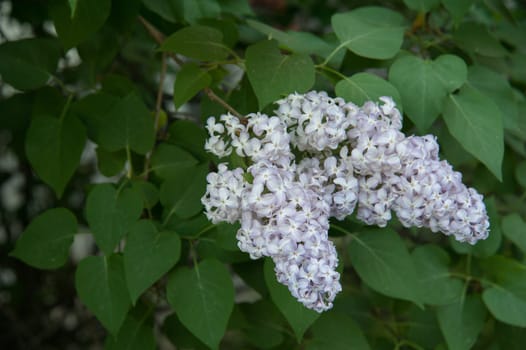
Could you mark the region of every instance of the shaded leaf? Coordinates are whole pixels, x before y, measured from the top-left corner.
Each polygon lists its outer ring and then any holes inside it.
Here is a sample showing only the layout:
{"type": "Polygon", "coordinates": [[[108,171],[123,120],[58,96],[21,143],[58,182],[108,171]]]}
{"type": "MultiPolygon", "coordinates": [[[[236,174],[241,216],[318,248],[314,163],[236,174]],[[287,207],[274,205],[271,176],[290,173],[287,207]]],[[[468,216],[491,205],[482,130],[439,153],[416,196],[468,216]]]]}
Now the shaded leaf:
{"type": "Polygon", "coordinates": [[[82,260],[78,265],[75,276],[75,283],[78,295],[81,300],[87,307],[99,320],[109,332],[116,336],[125,319],[131,304],[124,277],[124,272],[122,260],[122,256],[118,255],[112,255],[108,257],[100,256],[90,256],[82,260]]]}
{"type": "Polygon", "coordinates": [[[189,152],[195,157],[203,162],[210,160],[209,155],[204,149],[204,145],[207,137],[207,134],[205,130],[194,122],[187,120],[177,120],[171,124],[168,130],[169,137],[167,142],[176,145],[189,152]]]}
{"type": "Polygon", "coordinates": [[[444,107],[443,117],[450,132],[464,148],[478,159],[500,180],[502,180],[502,172],[501,168],[504,150],[503,133],[503,127],[500,112],[495,104],[475,89],[468,87],[463,87],[459,94],[449,96],[444,107]]]}
{"type": "Polygon", "coordinates": [[[364,335],[359,327],[352,318],[342,313],[328,312],[320,316],[317,321],[313,324],[311,328],[314,335],[311,341],[308,343],[307,350],[320,350],[331,349],[333,350],[362,349],[366,350],[370,348],[364,335]]]}
{"type": "Polygon", "coordinates": [[[77,220],[69,210],[62,208],[54,208],[46,211],[33,219],[29,225],[23,232],[16,242],[15,248],[9,255],[17,258],[34,267],[44,269],[53,269],[64,265],[68,258],[70,246],[73,242],[74,235],[77,233],[77,220]]]}
{"type": "Polygon", "coordinates": [[[379,97],[386,96],[392,97],[396,103],[398,108],[402,111],[402,105],[400,96],[397,89],[387,81],[373,74],[367,73],[359,73],[339,81],[335,86],[336,95],[356,104],[360,106],[367,101],[378,101],[379,97]]]}
{"type": "Polygon", "coordinates": [[[303,336],[306,331],[318,318],[321,315],[315,311],[308,309],[293,297],[287,287],[279,283],[276,278],[274,271],[274,265],[271,259],[266,259],[264,266],[264,273],[265,279],[272,301],[287,320],[292,328],[298,342],[301,343],[303,336]]]}
{"type": "Polygon", "coordinates": [[[193,58],[206,61],[222,60],[228,56],[228,52],[227,47],[223,44],[222,39],[223,35],[219,30],[209,27],[198,25],[186,27],[176,32],[167,38],[160,47],[160,51],[164,51],[178,53],[193,58]]]}
{"type": "Polygon", "coordinates": [[[458,27],[453,36],[454,40],[459,48],[466,51],[489,57],[501,57],[507,54],[506,49],[500,44],[498,40],[489,33],[485,25],[479,23],[467,22],[458,27]]]}
{"type": "Polygon", "coordinates": [[[359,235],[354,235],[349,247],[350,256],[353,267],[364,282],[374,290],[391,297],[398,298],[411,301],[420,306],[422,305],[422,298],[420,294],[417,273],[412,259],[404,243],[396,233],[389,229],[383,229],[381,230],[371,230],[359,235]]]}
{"type": "Polygon", "coordinates": [[[411,254],[419,277],[421,295],[425,303],[435,305],[442,305],[454,302],[461,297],[463,290],[463,281],[451,277],[449,270],[450,259],[447,252],[436,246],[427,245],[416,248],[411,254]]]}
{"type": "Polygon", "coordinates": [[[470,66],[468,73],[468,80],[470,84],[492,100],[499,108],[503,118],[504,128],[511,130],[515,130],[519,128],[518,115],[518,107],[515,101],[514,94],[509,82],[505,77],[483,66],[470,66]]]}
{"type": "Polygon", "coordinates": [[[187,168],[194,168],[199,162],[189,153],[177,146],[164,143],[158,146],[154,152],[151,159],[152,169],[160,178],[167,179],[179,176],[179,174],[187,168]]]}
{"type": "Polygon", "coordinates": [[[100,147],[96,147],[97,161],[97,165],[100,172],[105,176],[109,177],[117,175],[123,170],[126,162],[126,152],[123,150],[112,152],[107,151],[100,147]]]}
{"type": "Polygon", "coordinates": [[[86,201],[86,218],[97,243],[97,244],[105,254],[109,256],[113,251],[117,244],[129,230],[131,226],[138,220],[143,208],[143,200],[138,192],[130,188],[117,190],[110,184],[99,184],[94,187],[89,194],[86,201]]]}
{"type": "Polygon", "coordinates": [[[383,7],[362,7],[349,12],[336,14],[332,18],[332,26],[341,44],[356,54],[365,57],[379,59],[387,59],[393,57],[399,51],[403,41],[403,36],[405,29],[405,20],[399,13],[383,7]]]}
{"type": "Polygon", "coordinates": [[[464,16],[475,1],[476,0],[441,0],[445,8],[449,11],[456,22],[460,22],[464,17],[464,16]]]}
{"type": "Polygon", "coordinates": [[[165,231],[159,232],[153,222],[148,220],[141,220],[132,226],[126,242],[126,246],[124,252],[124,267],[126,275],[126,280],[130,296],[133,303],[135,303],[141,294],[158,280],[174,266],[179,259],[181,247],[180,237],[175,232],[165,231]]]}
{"type": "Polygon", "coordinates": [[[404,2],[410,9],[421,12],[427,12],[435,7],[440,3],[440,0],[404,0],[404,2]]]}
{"type": "Polygon", "coordinates": [[[209,75],[207,71],[200,69],[196,63],[191,62],[183,65],[177,74],[174,86],[174,101],[176,108],[178,108],[188,101],[195,95],[204,88],[209,86],[212,80],[211,76],[209,75]]]}
{"type": "Polygon", "coordinates": [[[514,213],[509,215],[508,215],[502,219],[502,231],[506,237],[516,245],[526,254],[526,222],[521,218],[519,214],[514,213]]]}
{"type": "Polygon", "coordinates": [[[46,84],[50,79],[54,73],[60,56],[60,45],[56,39],[42,38],[35,38],[33,39],[24,39],[15,41],[5,42],[0,45],[0,73],[3,81],[20,90],[28,90],[37,88],[46,84]]]}
{"type": "Polygon", "coordinates": [[[154,335],[153,324],[152,309],[141,304],[138,305],[138,306],[131,310],[118,333],[115,337],[109,336],[105,345],[105,350],[119,350],[123,349],[130,350],[151,350],[156,349],[156,341],[154,335]]]}
{"type": "Polygon", "coordinates": [[[59,38],[66,48],[70,48],[89,38],[92,35],[102,26],[110,14],[111,6],[111,0],[77,0],[74,10],[70,8],[66,0],[54,0],[50,7],[50,13],[54,23],[59,38]]]}
{"type": "Polygon", "coordinates": [[[474,295],[459,299],[456,303],[437,308],[437,316],[440,327],[449,349],[454,350],[467,350],[472,347],[484,325],[486,316],[486,311],[479,297],[474,295]]]}
{"type": "Polygon", "coordinates": [[[60,118],[44,116],[34,118],[27,133],[26,140],[26,154],[33,168],[43,181],[50,185],[58,196],[61,197],[66,186],[79,164],[81,155],[86,141],[86,130],[80,121],[75,117],[71,115],[67,115],[60,118]]]}
{"type": "Polygon", "coordinates": [[[188,218],[196,214],[202,210],[201,197],[204,195],[206,186],[206,177],[208,173],[208,165],[204,164],[193,167],[185,168],[162,183],[160,191],[160,198],[161,202],[165,208],[164,222],[168,222],[174,214],[182,218],[188,218]]]}
{"type": "Polygon", "coordinates": [[[234,305],[234,290],[231,278],[225,266],[216,260],[205,260],[192,268],[181,267],[170,276],[167,287],[167,298],[182,323],[198,338],[212,349],[217,349],[220,341],[225,333],[228,320],[234,305]]]}

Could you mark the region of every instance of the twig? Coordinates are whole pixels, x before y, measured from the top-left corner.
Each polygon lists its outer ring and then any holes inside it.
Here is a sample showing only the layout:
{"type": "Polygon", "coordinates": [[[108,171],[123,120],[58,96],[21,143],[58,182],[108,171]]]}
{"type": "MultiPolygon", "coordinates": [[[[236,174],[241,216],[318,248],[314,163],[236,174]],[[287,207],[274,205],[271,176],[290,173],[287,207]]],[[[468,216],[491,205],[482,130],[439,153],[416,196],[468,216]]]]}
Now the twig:
{"type": "MultiPolygon", "coordinates": [[[[153,38],[156,43],[160,45],[164,42],[165,38],[164,34],[162,33],[149,22],[141,16],[138,17],[138,18],[145,28],[150,36],[153,38]]],[[[174,53],[166,53],[180,66],[181,66],[185,63],[174,53]]]]}
{"type": "Polygon", "coordinates": [[[164,84],[166,73],[166,55],[167,54],[163,53],[161,63],[161,71],[159,85],[157,93],[156,103],[155,116],[155,123],[154,121],[155,131],[157,132],[162,101],[163,96],[164,84]]]}
{"type": "MultiPolygon", "coordinates": [[[[217,103],[226,109],[232,114],[236,116],[241,119],[244,118],[242,114],[238,112],[231,106],[229,104],[214,93],[213,90],[207,87],[203,90],[211,100],[217,103]]],[[[143,25],[149,34],[158,44],[162,44],[165,38],[163,34],[149,22],[141,16],[138,16],[139,20],[143,25]]],[[[174,53],[165,53],[176,62],[180,67],[185,63],[174,53]]]]}
{"type": "MultiPolygon", "coordinates": [[[[161,70],[160,74],[158,90],[157,92],[155,109],[154,128],[155,135],[157,136],[159,125],[160,114],[162,109],[163,92],[164,88],[164,84],[166,73],[166,53],[163,53],[161,63],[161,70]]],[[[151,156],[152,152],[150,151],[146,156],[144,167],[144,175],[146,181],[149,174],[149,170],[151,156]]]]}
{"type": "Polygon", "coordinates": [[[245,117],[238,112],[226,102],[214,93],[213,90],[208,87],[204,89],[204,91],[207,95],[209,99],[217,103],[226,109],[232,114],[241,119],[245,119],[243,118],[245,117]]]}

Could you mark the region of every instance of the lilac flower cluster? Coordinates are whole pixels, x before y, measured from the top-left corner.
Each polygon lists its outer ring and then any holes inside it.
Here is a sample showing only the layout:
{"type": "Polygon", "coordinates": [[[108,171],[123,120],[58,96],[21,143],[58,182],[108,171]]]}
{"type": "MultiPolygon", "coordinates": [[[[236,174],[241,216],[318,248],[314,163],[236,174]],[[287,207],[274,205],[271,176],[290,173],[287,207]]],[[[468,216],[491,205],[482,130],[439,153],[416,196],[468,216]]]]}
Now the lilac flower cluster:
{"type": "Polygon", "coordinates": [[[391,98],[382,96],[380,105],[370,101],[359,107],[340,98],[329,98],[325,92],[313,92],[305,94],[292,94],[278,102],[274,117],[254,112],[241,120],[229,114],[223,115],[217,120],[213,117],[209,118],[206,126],[210,136],[205,145],[206,149],[219,157],[236,156],[244,159],[245,168],[229,169],[226,163],[219,164],[217,172],[211,172],[207,178],[207,190],[202,200],[208,218],[214,223],[239,221],[242,225],[237,234],[239,248],[255,259],[265,256],[273,259],[278,280],[289,288],[291,294],[307,307],[320,312],[331,308],[335,296],[341,289],[339,273],[335,271],[338,261],[334,245],[328,238],[329,218],[334,217],[340,220],[353,213],[357,206],[357,218],[368,224],[384,227],[391,218],[393,210],[404,226],[428,227],[472,244],[488,235],[488,219],[481,195],[462,184],[460,173],[454,171],[448,163],[438,159],[438,145],[434,136],[406,136],[401,132],[402,117],[391,98]]]}

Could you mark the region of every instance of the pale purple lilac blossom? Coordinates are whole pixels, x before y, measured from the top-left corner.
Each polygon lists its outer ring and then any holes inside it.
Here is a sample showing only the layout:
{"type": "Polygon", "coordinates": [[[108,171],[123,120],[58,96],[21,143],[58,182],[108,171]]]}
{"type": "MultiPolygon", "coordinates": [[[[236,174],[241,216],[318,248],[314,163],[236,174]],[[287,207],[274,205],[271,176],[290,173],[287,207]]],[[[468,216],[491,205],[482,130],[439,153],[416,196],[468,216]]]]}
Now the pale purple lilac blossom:
{"type": "Polygon", "coordinates": [[[267,256],[273,259],[278,280],[289,288],[291,294],[307,307],[320,312],[331,308],[335,296],[341,289],[337,267],[338,259],[334,245],[328,238],[329,216],[342,220],[357,208],[357,218],[369,225],[387,226],[393,211],[404,226],[428,227],[434,232],[439,231],[472,244],[487,237],[489,224],[482,196],[462,183],[461,174],[454,171],[447,162],[439,160],[437,139],[431,135],[406,137],[401,131],[402,117],[391,97],[380,97],[381,105],[370,101],[359,107],[340,98],[331,98],[324,92],[311,92],[304,94],[292,94],[277,102],[276,117],[252,112],[243,121],[229,114],[223,115],[218,120],[209,117],[206,126],[210,136],[205,145],[206,149],[221,158],[234,153],[245,160],[246,168],[228,169],[226,163],[219,164],[217,172],[211,172],[207,178],[207,190],[202,199],[207,217],[214,223],[239,221],[242,225],[237,234],[239,248],[255,259],[267,256]]]}

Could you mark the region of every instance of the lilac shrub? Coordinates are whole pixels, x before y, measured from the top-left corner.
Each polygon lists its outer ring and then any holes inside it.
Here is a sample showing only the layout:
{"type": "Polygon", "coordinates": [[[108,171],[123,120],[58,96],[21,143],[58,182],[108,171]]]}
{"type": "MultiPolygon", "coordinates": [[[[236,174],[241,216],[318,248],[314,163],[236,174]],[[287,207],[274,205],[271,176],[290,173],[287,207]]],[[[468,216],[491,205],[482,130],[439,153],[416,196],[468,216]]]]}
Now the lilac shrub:
{"type": "Polygon", "coordinates": [[[206,124],[210,136],[204,146],[208,151],[221,158],[234,154],[244,160],[245,168],[228,169],[228,163],[219,164],[216,172],[208,174],[206,192],[202,199],[208,219],[213,222],[240,222],[241,226],[237,234],[239,248],[252,258],[269,257],[273,259],[278,281],[287,286],[293,296],[307,307],[320,312],[330,309],[337,293],[342,290],[336,270],[338,263],[336,250],[328,235],[330,217],[342,220],[357,208],[356,218],[369,225],[386,226],[394,212],[404,227],[425,227],[454,236],[458,241],[473,243],[488,236],[489,224],[482,196],[462,183],[462,176],[438,156],[439,148],[435,136],[405,136],[402,131],[402,116],[391,97],[380,97],[380,103],[369,101],[359,107],[340,98],[331,98],[324,92],[311,91],[305,94],[294,93],[276,102],[275,117],[253,112],[242,119],[229,114],[223,115],[218,119],[210,117],[206,124]]]}

